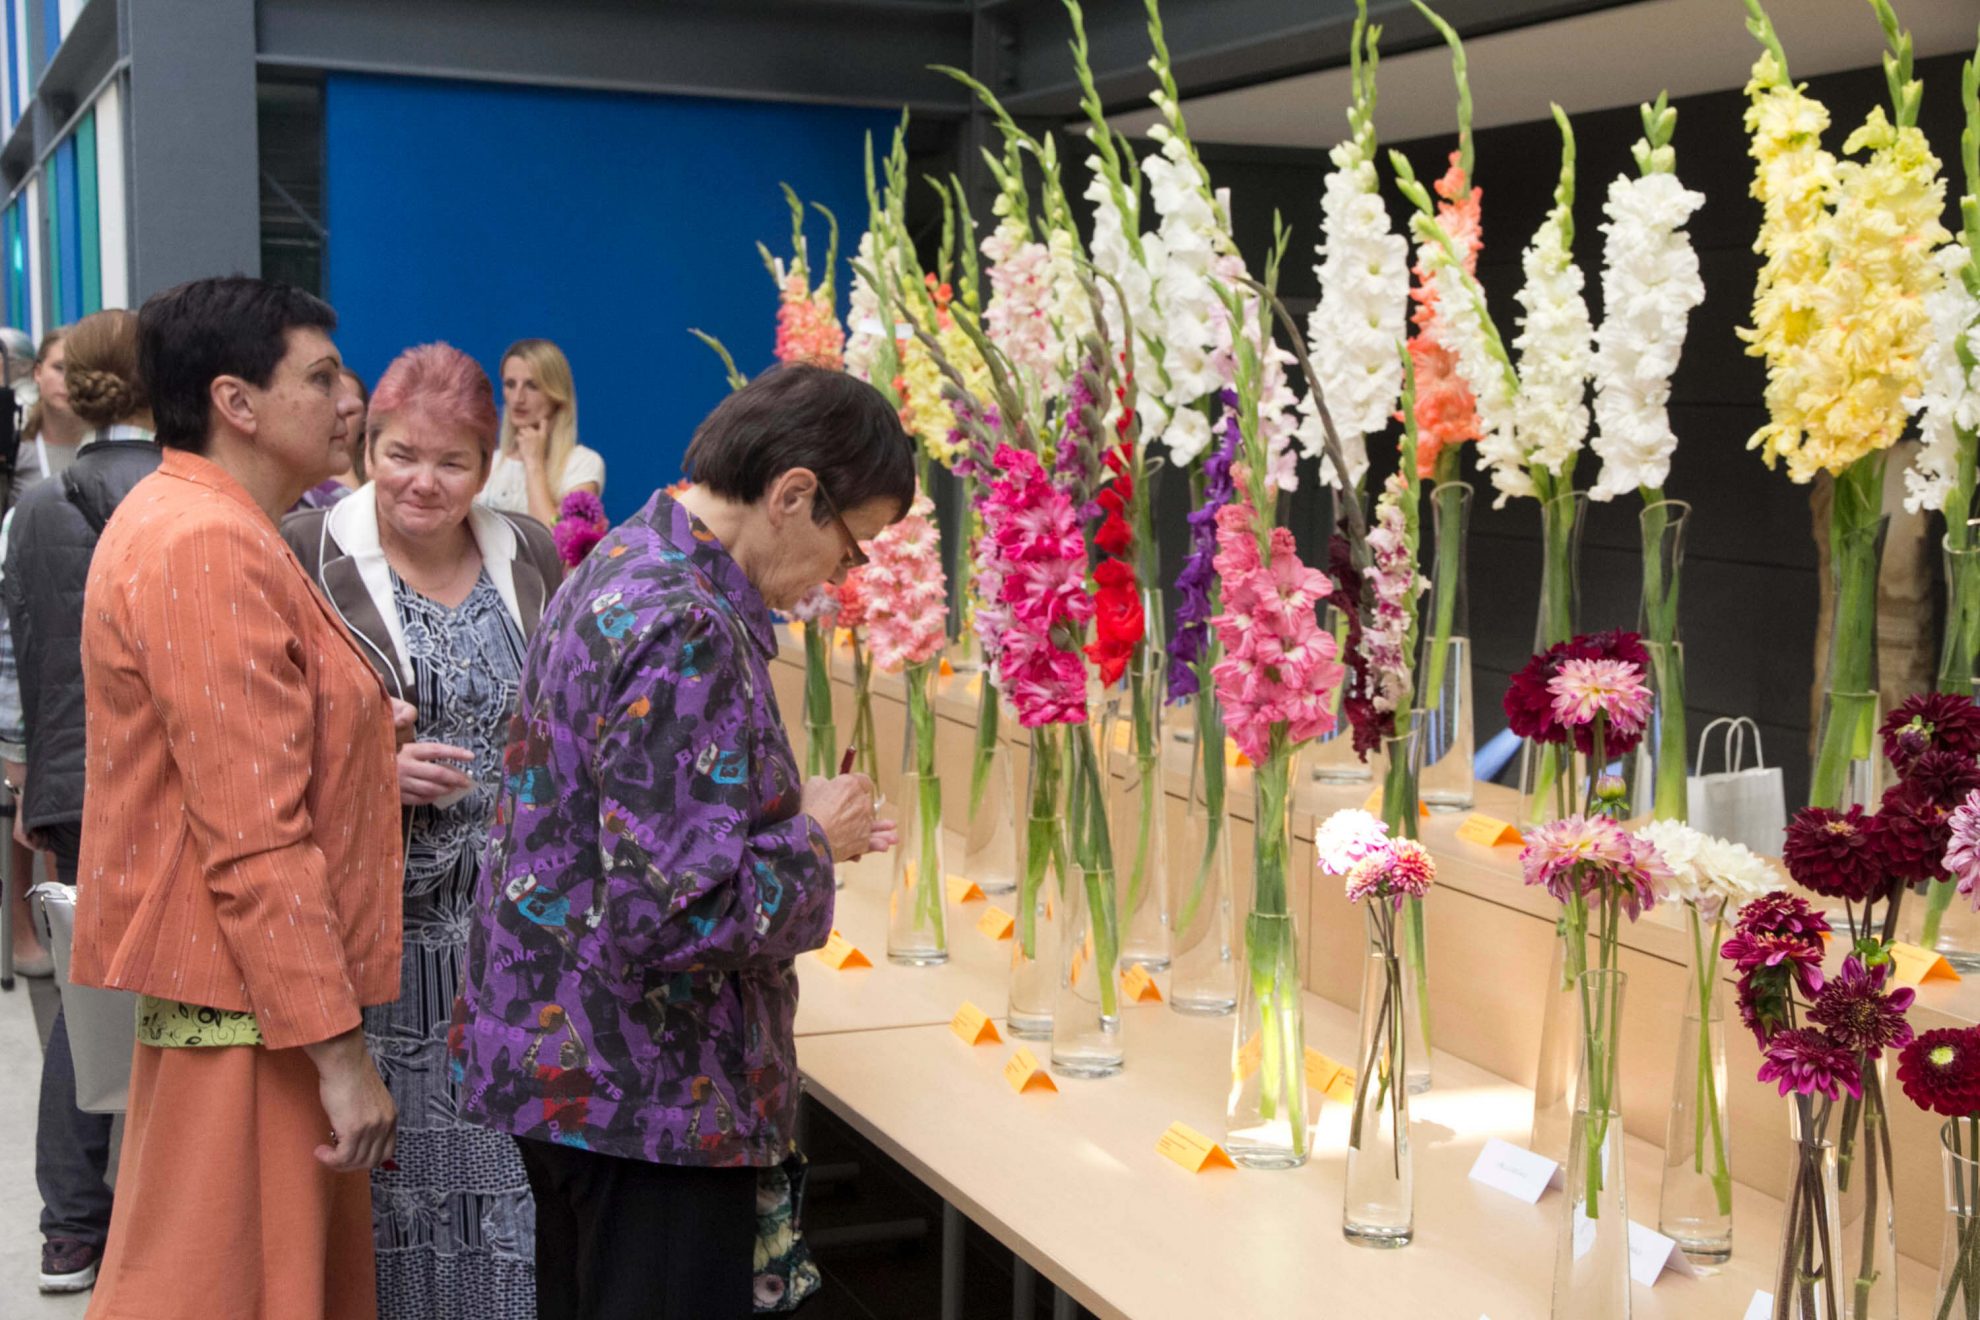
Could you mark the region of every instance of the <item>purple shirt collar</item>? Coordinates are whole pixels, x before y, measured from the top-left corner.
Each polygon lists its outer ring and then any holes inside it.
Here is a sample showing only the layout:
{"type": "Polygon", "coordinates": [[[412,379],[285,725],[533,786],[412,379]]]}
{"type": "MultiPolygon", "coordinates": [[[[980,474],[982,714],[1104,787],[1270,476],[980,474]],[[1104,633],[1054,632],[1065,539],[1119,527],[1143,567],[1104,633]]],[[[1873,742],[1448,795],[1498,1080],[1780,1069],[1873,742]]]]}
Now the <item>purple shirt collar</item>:
{"type": "Polygon", "coordinates": [[[778,653],[775,625],[763,597],[723,545],[703,523],[663,490],[658,490],[637,517],[703,573],[732,606],[766,659],[778,653]]]}

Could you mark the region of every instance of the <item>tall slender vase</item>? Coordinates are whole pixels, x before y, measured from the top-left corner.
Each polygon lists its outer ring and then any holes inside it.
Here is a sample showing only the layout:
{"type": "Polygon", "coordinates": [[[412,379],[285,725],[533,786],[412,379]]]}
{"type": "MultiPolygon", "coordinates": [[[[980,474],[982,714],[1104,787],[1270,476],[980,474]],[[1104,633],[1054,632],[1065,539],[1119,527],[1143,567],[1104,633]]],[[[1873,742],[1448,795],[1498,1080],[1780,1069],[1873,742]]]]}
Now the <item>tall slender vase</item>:
{"type": "MultiPolygon", "coordinates": [[[[1345,685],[1338,685],[1328,699],[1334,720],[1330,731],[1317,737],[1309,745],[1303,758],[1315,782],[1334,784],[1365,784],[1373,781],[1373,770],[1355,749],[1350,724],[1342,708],[1345,685]]],[[[1346,614],[1336,605],[1323,603],[1320,607],[1320,626],[1334,638],[1339,654],[1345,656],[1347,650],[1348,622],[1346,614]]]]}
{"type": "Polygon", "coordinates": [[[1625,1181],[1624,1138],[1619,1068],[1622,1010],[1628,975],[1610,968],[1585,971],[1576,983],[1581,1012],[1579,1079],[1565,1176],[1564,1219],[1556,1255],[1552,1311],[1555,1320],[1626,1320],[1631,1314],[1629,1226],[1625,1181]]]}
{"type": "Polygon", "coordinates": [[[1091,722],[1068,727],[1066,761],[1070,870],[1066,887],[1065,918],[1061,931],[1058,990],[1053,1006],[1051,1065],[1055,1073],[1082,1078],[1106,1077],[1119,1072],[1125,1061],[1119,998],[1119,926],[1117,913],[1115,858],[1106,817],[1103,782],[1106,766],[1097,747],[1091,722]]]}
{"type": "Polygon", "coordinates": [[[1253,896],[1246,928],[1246,967],[1233,1047],[1233,1082],[1227,1109],[1227,1150],[1238,1164],[1261,1168],[1288,1168],[1304,1163],[1311,1149],[1313,1114],[1305,1083],[1303,994],[1296,920],[1290,901],[1293,855],[1292,801],[1298,757],[1289,749],[1275,749],[1253,772],[1256,801],[1254,817],[1253,896]]]}
{"type": "Polygon", "coordinates": [[[1045,725],[1032,730],[1026,796],[1026,820],[1017,903],[1017,929],[1012,944],[1012,964],[1007,1023],[1013,1036],[1034,1040],[1050,1039],[1056,994],[1068,864],[1064,836],[1064,725],[1045,725]]]}
{"type": "Polygon", "coordinates": [[[1830,1139],[1814,1134],[1810,1111],[1812,1099],[1798,1095],[1790,1099],[1790,1127],[1794,1151],[1774,1275],[1772,1320],[1843,1320],[1848,1315],[1849,1283],[1843,1252],[1837,1151],[1830,1139]]]}
{"type": "Polygon", "coordinates": [[[1720,947],[1725,933],[1722,908],[1707,915],[1689,902],[1684,906],[1688,931],[1686,993],[1667,1128],[1658,1225],[1694,1262],[1721,1264],[1732,1256],[1733,1214],[1730,1165],[1720,947]]]}
{"type": "Polygon", "coordinates": [[[1430,490],[1434,541],[1430,590],[1424,605],[1422,639],[1417,674],[1417,692],[1422,708],[1417,715],[1423,745],[1419,787],[1422,800],[1432,813],[1470,810],[1475,805],[1475,724],[1468,601],[1468,538],[1474,491],[1468,482],[1445,482],[1430,490]]]}
{"type": "Polygon", "coordinates": [[[833,776],[838,773],[836,729],[832,707],[830,657],[835,625],[830,618],[823,620],[808,620],[803,623],[805,655],[805,683],[802,715],[807,737],[806,777],[833,776]]]}
{"type": "MultiPolygon", "coordinates": [[[[1943,541],[1947,598],[1945,631],[1936,686],[1940,692],[1970,697],[1980,695],[1975,679],[1980,665],[1980,520],[1971,520],[1949,529],[1943,541]]],[[[1923,928],[1917,942],[1940,953],[1961,972],[1980,969],[1980,916],[1963,903],[1955,904],[1955,882],[1942,879],[1929,884],[1923,906],[1923,928]]]]}
{"type": "MultiPolygon", "coordinates": [[[[1588,499],[1586,492],[1579,491],[1557,496],[1541,505],[1543,535],[1540,594],[1534,646],[1535,654],[1572,638],[1577,632],[1579,616],[1579,567],[1582,531],[1588,499]]],[[[1573,787],[1584,779],[1571,745],[1540,744],[1529,740],[1520,747],[1521,821],[1533,826],[1573,813],[1573,787]]]]}
{"type": "MultiPolygon", "coordinates": [[[[1431,1055],[1431,1023],[1426,921],[1422,897],[1406,898],[1398,920],[1397,945],[1405,969],[1403,1006],[1404,1028],[1408,1039],[1406,1085],[1411,1095],[1427,1092],[1432,1086],[1431,1055]]],[[[1416,789],[1422,756],[1421,711],[1410,711],[1397,713],[1397,734],[1384,739],[1379,759],[1383,786],[1383,819],[1392,837],[1416,839],[1419,834],[1419,801],[1416,789]]]]}
{"type": "Polygon", "coordinates": [[[1882,512],[1883,455],[1875,452],[1859,460],[1834,482],[1830,524],[1830,565],[1835,588],[1828,657],[1822,681],[1824,700],[1811,779],[1810,805],[1838,809],[1854,803],[1873,808],[1878,799],[1876,609],[1879,568],[1888,519],[1882,512]]]}
{"type": "Polygon", "coordinates": [[[893,882],[890,896],[887,956],[894,963],[918,966],[936,965],[947,962],[945,854],[942,821],[942,784],[935,772],[934,678],[936,667],[933,661],[909,666],[904,674],[907,699],[906,752],[904,758],[901,836],[894,854],[893,882]]]}
{"type": "Polygon", "coordinates": [[[1568,940],[1558,933],[1554,940],[1550,966],[1544,988],[1540,1042],[1534,1088],[1534,1112],[1529,1144],[1531,1151],[1563,1165],[1567,1160],[1579,1061],[1579,1045],[1575,1034],[1580,1010],[1576,989],[1576,973],[1568,967],[1568,940]]]}
{"type": "Polygon", "coordinates": [[[872,703],[872,657],[856,630],[852,634],[853,710],[851,741],[854,751],[854,769],[878,784],[880,780],[880,762],[872,703]]]}
{"type": "Polygon", "coordinates": [[[1193,741],[1188,797],[1178,846],[1170,848],[1177,861],[1168,871],[1172,884],[1172,956],[1169,1002],[1173,1010],[1184,1014],[1222,1016],[1236,1009],[1240,963],[1234,941],[1232,871],[1223,726],[1214,693],[1206,687],[1193,698],[1191,709],[1199,732],[1193,741]]]}
{"type": "MultiPolygon", "coordinates": [[[[1408,1075],[1406,1034],[1403,1029],[1405,972],[1400,958],[1372,928],[1364,971],[1354,1093],[1346,1164],[1343,1232],[1350,1242],[1384,1249],[1408,1245],[1413,1235],[1413,1162],[1409,1139],[1408,1088],[1396,1082],[1408,1075]]],[[[1370,926],[1393,921],[1396,913],[1369,911],[1370,926]]]]}
{"type": "Polygon", "coordinates": [[[1642,538],[1643,574],[1639,627],[1650,662],[1649,682],[1653,699],[1651,721],[1637,748],[1631,781],[1631,815],[1683,821],[1687,811],[1684,648],[1680,636],[1679,591],[1685,538],[1692,506],[1680,500],[1656,500],[1646,505],[1639,517],[1642,538]]]}
{"type": "Polygon", "coordinates": [[[1890,1320],[1898,1314],[1897,1259],[1894,1218],[1894,1171],[1891,1164],[1886,1059],[1882,1057],[1862,1068],[1863,1097],[1859,1100],[1844,1098],[1831,1130],[1836,1143],[1840,1222],[1842,1231],[1842,1312],[1848,1320],[1890,1320]]]}
{"type": "MultiPolygon", "coordinates": [[[[1116,729],[1106,736],[1108,751],[1124,750],[1116,762],[1125,773],[1105,777],[1110,829],[1117,851],[1123,963],[1158,971],[1171,966],[1168,870],[1168,850],[1165,846],[1167,803],[1162,770],[1162,715],[1165,691],[1163,650],[1159,645],[1142,644],[1129,666],[1125,688],[1115,692],[1110,708],[1116,729]]],[[[1154,610],[1160,609],[1159,593],[1150,593],[1154,610]]]]}
{"type": "Polygon", "coordinates": [[[1980,1117],[1950,1118],[1940,1128],[1945,1214],[1935,1315],[1966,1320],[1980,1320],[1980,1117]]]}
{"type": "Polygon", "coordinates": [[[977,734],[972,756],[963,873],[987,895],[1009,894],[1017,888],[1019,869],[1018,804],[1016,800],[1011,746],[1003,731],[1011,720],[994,685],[985,681],[980,695],[977,734]]]}

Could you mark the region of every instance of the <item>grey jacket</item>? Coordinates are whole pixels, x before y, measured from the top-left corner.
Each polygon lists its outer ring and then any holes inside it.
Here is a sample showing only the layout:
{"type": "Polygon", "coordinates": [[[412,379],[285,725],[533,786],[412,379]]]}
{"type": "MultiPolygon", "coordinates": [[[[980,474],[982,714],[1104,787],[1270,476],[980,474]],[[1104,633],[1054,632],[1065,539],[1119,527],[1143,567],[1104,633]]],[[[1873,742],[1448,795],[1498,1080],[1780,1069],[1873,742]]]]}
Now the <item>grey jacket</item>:
{"type": "Polygon", "coordinates": [[[161,449],[139,428],[115,427],[88,443],[66,471],[27,490],[10,521],[5,575],[0,577],[0,592],[17,661],[27,749],[27,777],[22,823],[30,829],[80,821],[83,807],[85,728],[81,647],[84,593],[91,560],[103,526],[130,490],[160,464],[161,449]]]}
{"type": "MultiPolygon", "coordinates": [[[[281,532],[396,697],[413,701],[414,681],[403,629],[393,597],[391,574],[380,542],[375,487],[367,484],[328,509],[294,512],[283,520],[281,532]]],[[[482,554],[486,572],[524,637],[532,635],[564,571],[550,531],[527,515],[499,513],[478,505],[471,507],[467,524],[482,554]]]]}

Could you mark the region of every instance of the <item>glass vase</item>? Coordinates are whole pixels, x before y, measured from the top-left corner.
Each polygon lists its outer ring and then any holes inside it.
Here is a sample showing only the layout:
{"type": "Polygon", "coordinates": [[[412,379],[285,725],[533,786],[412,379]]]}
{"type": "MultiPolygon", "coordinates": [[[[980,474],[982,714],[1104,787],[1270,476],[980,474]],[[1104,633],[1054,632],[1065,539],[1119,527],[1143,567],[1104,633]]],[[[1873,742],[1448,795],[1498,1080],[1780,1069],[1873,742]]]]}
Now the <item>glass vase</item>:
{"type": "Polygon", "coordinates": [[[1395,909],[1370,910],[1371,939],[1363,977],[1355,1082],[1346,1164],[1343,1230],[1348,1240],[1366,1247],[1393,1248],[1408,1245],[1413,1233],[1413,1166],[1409,1138],[1408,1087],[1394,1084],[1408,1075],[1404,996],[1405,970],[1395,949],[1395,909]]]}
{"type": "Polygon", "coordinates": [[[1820,686],[1824,695],[1811,780],[1809,805],[1834,809],[1858,804],[1874,810],[1878,789],[1876,612],[1880,564],[1889,519],[1882,511],[1882,455],[1872,453],[1846,470],[1832,485],[1828,549],[1833,591],[1827,659],[1820,686]]]}
{"type": "Polygon", "coordinates": [[[1011,746],[1002,733],[1012,720],[993,685],[985,681],[979,698],[978,723],[972,755],[963,873],[987,895],[1009,894],[1017,889],[1019,868],[1018,807],[1015,797],[1011,746]]]}
{"type": "Polygon", "coordinates": [[[1935,1316],[1980,1320],[1980,1117],[1950,1118],[1939,1129],[1946,1215],[1943,1230],[1935,1316]]]}
{"type": "MultiPolygon", "coordinates": [[[[1355,748],[1350,724],[1342,707],[1346,684],[1336,685],[1328,700],[1334,719],[1331,729],[1312,740],[1303,752],[1303,759],[1314,781],[1329,784],[1368,784],[1374,780],[1373,769],[1355,748]]],[[[1347,655],[1348,617],[1338,606],[1324,603],[1319,608],[1320,627],[1334,637],[1339,655],[1347,655]]]]}
{"type": "Polygon", "coordinates": [[[1772,1317],[1776,1320],[1846,1320],[1849,1295],[1847,1270],[1844,1262],[1837,1151],[1833,1142],[1812,1130],[1811,1098],[1797,1095],[1790,1100],[1790,1126],[1794,1150],[1775,1268],[1772,1317]]]}
{"type": "Polygon", "coordinates": [[[1026,796],[1026,817],[1017,902],[1007,1023],[1012,1035],[1022,1039],[1049,1040],[1057,988],[1067,866],[1064,833],[1064,725],[1045,725],[1032,730],[1026,796]]]}
{"type": "Polygon", "coordinates": [[[1306,1087],[1304,1020],[1296,918],[1289,913],[1251,913],[1246,920],[1246,965],[1233,1043],[1233,1079],[1227,1107],[1226,1150],[1239,1166],[1262,1169],[1286,1169],[1305,1164],[1312,1147],[1314,1112],[1306,1087]]]}
{"type": "Polygon", "coordinates": [[[1631,1313],[1629,1225],[1625,1180],[1624,1137],[1618,1061],[1626,974],[1609,968],[1585,971],[1577,980],[1576,994],[1580,1005],[1578,1082],[1565,1171],[1563,1229],[1557,1244],[1552,1306],[1554,1320],[1627,1320],[1631,1313]]]}
{"type": "Polygon", "coordinates": [[[1285,1168],[1304,1163],[1310,1151],[1313,1114],[1305,1086],[1303,993],[1296,920],[1292,908],[1293,845],[1292,814],[1298,757],[1284,749],[1253,768],[1254,806],[1253,888],[1246,926],[1246,964],[1234,1037],[1234,1077],[1227,1110],[1227,1149],[1236,1162],[1252,1167],[1285,1168]]]}
{"type": "MultiPolygon", "coordinates": [[[[1430,998],[1428,989],[1427,932],[1423,898],[1405,898],[1397,930],[1398,952],[1404,963],[1404,1023],[1408,1041],[1406,1083],[1409,1094],[1422,1094],[1432,1087],[1430,998]]],[[[1416,839],[1419,835],[1419,799],[1416,790],[1423,751],[1421,710],[1398,714],[1398,734],[1383,739],[1378,762],[1383,784],[1382,817],[1392,837],[1416,839]]]]}
{"type": "Polygon", "coordinates": [[[1658,1227],[1695,1262],[1718,1265],[1731,1257],[1733,1238],[1732,1185],[1729,1161],[1730,1124],[1728,1120],[1720,948],[1725,934],[1722,909],[1708,915],[1689,902],[1684,906],[1688,934],[1685,1000],[1667,1125],[1658,1227]]]}
{"type": "Polygon", "coordinates": [[[881,783],[880,762],[872,703],[872,657],[856,629],[849,632],[851,640],[853,688],[852,730],[849,738],[854,751],[854,770],[868,776],[877,786],[881,783]]]}
{"type": "Polygon", "coordinates": [[[1051,1032],[1051,1067],[1055,1073],[1082,1078],[1107,1077],[1119,1072],[1125,1060],[1119,997],[1119,925],[1117,920],[1114,858],[1106,816],[1102,777],[1105,770],[1090,723],[1068,726],[1066,763],[1070,869],[1066,881],[1059,956],[1059,976],[1051,1032]]]}
{"type": "Polygon", "coordinates": [[[1205,689],[1192,698],[1192,715],[1200,733],[1193,741],[1188,797],[1178,846],[1171,849],[1177,860],[1169,872],[1173,888],[1169,1003],[1176,1012],[1193,1015],[1222,1016],[1236,1009],[1240,965],[1234,947],[1232,868],[1222,721],[1214,694],[1205,689]]]}
{"type": "Polygon", "coordinates": [[[1975,679],[1980,675],[1980,519],[1973,519],[1949,528],[1942,542],[1947,596],[1944,632],[1936,687],[1940,692],[1971,696],[1980,695],[1975,679]]]}
{"type": "Polygon", "coordinates": [[[900,840],[894,852],[893,881],[890,893],[887,957],[897,964],[920,966],[938,965],[947,961],[946,914],[946,877],[941,784],[935,765],[934,661],[908,666],[904,674],[906,698],[906,742],[901,783],[900,840]]]}
{"type": "Polygon", "coordinates": [[[1110,728],[1104,737],[1111,761],[1122,773],[1105,776],[1110,832],[1115,844],[1121,889],[1118,899],[1121,928],[1121,962],[1157,971],[1169,968],[1171,960],[1166,824],[1167,802],[1162,770],[1162,713],[1165,693],[1163,653],[1159,647],[1142,644],[1130,664],[1123,689],[1116,689],[1109,702],[1110,728]]]}
{"type": "Polygon", "coordinates": [[[1422,708],[1416,716],[1422,742],[1419,793],[1424,804],[1432,813],[1470,811],[1475,804],[1475,722],[1468,603],[1468,539],[1474,491],[1468,482],[1445,482],[1430,490],[1434,542],[1430,588],[1421,613],[1422,641],[1417,673],[1417,695],[1422,708]]]}
{"type": "Polygon", "coordinates": [[[1575,1034],[1579,1012],[1575,980],[1567,965],[1567,940],[1557,931],[1544,992],[1540,1041],[1534,1088],[1534,1115],[1529,1147],[1535,1153],[1564,1165],[1569,1151],[1569,1131],[1573,1117],[1579,1049],[1575,1034]]]}
{"type": "Polygon", "coordinates": [[[1638,628],[1650,660],[1649,685],[1652,697],[1650,721],[1638,743],[1630,773],[1631,816],[1683,821],[1687,808],[1684,650],[1680,635],[1679,592],[1685,538],[1692,507],[1688,502],[1661,499],[1646,505],[1639,517],[1642,542],[1642,591],[1638,628]]]}
{"type": "Polygon", "coordinates": [[[1890,1320],[1898,1314],[1897,1261],[1894,1216],[1895,1201],[1887,1095],[1887,1059],[1882,1057],[1862,1069],[1862,1100],[1846,1098],[1837,1108],[1832,1130],[1836,1150],[1841,1236],[1841,1314],[1849,1320],[1890,1320]]]}
{"type": "MultiPolygon", "coordinates": [[[[1539,605],[1533,650],[1536,655],[1575,636],[1579,615],[1579,567],[1583,525],[1588,499],[1584,491],[1557,496],[1541,505],[1543,541],[1539,605]]],[[[1526,739],[1520,749],[1521,820],[1528,825],[1541,824],[1574,813],[1575,788],[1582,778],[1582,768],[1570,745],[1543,744],[1526,739]]]]}
{"type": "Polygon", "coordinates": [[[836,730],[831,692],[830,655],[835,629],[831,619],[805,621],[802,628],[805,652],[805,680],[802,715],[807,737],[805,771],[807,777],[831,777],[839,774],[836,730]]]}

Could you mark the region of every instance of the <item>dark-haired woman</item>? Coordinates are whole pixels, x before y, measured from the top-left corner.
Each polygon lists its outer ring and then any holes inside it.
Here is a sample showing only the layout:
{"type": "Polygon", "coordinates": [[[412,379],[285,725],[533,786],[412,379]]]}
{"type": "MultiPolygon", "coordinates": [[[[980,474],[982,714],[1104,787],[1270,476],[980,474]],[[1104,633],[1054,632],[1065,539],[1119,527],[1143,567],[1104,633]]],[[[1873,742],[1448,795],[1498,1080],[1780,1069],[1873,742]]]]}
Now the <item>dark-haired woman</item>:
{"type": "Polygon", "coordinates": [[[834,859],[893,846],[893,825],[876,819],[872,784],[859,775],[802,782],[774,699],[768,664],[777,644],[770,615],[859,561],[859,544],[905,513],[915,488],[911,446],[894,412],[872,387],[836,371],[787,366],[730,395],[702,424],[686,454],[693,485],[676,500],[661,492],[599,544],[554,598],[530,646],[470,938],[466,989],[452,1037],[466,1115],[518,1138],[537,1204],[538,1297],[543,1320],[583,1317],[738,1317],[750,1313],[757,1171],[788,1156],[796,1107],[794,956],[825,943],[832,921],[834,859]]]}

